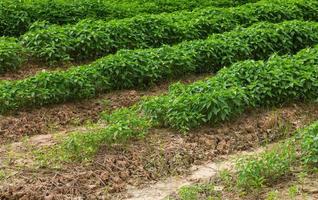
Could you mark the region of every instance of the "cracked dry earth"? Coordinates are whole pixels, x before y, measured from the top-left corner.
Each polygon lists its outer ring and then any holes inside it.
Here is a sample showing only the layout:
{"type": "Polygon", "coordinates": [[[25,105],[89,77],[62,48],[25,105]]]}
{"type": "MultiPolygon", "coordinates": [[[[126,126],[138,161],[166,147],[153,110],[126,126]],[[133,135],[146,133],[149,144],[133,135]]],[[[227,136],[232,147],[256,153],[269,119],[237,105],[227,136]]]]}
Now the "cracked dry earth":
{"type": "MultiPolygon", "coordinates": [[[[133,187],[141,188],[170,176],[187,175],[190,171],[191,166],[203,164],[208,161],[213,162],[222,156],[258,147],[264,144],[288,137],[294,130],[308,124],[318,118],[318,104],[295,104],[283,106],[279,108],[255,109],[246,112],[239,117],[228,122],[212,126],[206,126],[193,131],[185,136],[168,129],[152,129],[145,138],[131,140],[127,144],[102,147],[92,162],[87,164],[66,164],[57,169],[22,166],[20,165],[31,162],[24,157],[16,159],[1,153],[2,167],[2,180],[0,184],[0,199],[73,199],[77,198],[88,199],[122,199],[128,196],[125,189],[133,187]]],[[[32,141],[37,145],[50,145],[52,139],[48,135],[43,138],[32,141]]],[[[24,148],[18,148],[22,153],[24,148]]],[[[20,147],[24,144],[20,142],[20,147]]]]}

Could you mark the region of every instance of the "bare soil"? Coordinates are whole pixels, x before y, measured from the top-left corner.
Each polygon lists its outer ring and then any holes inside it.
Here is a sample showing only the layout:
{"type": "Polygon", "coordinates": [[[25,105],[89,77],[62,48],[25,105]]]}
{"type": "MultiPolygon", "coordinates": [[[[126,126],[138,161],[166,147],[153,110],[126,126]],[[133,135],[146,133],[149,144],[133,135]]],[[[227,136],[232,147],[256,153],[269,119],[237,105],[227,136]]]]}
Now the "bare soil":
{"type": "Polygon", "coordinates": [[[29,61],[29,62],[24,63],[19,69],[0,74],[0,80],[15,80],[27,78],[31,76],[35,75],[40,72],[47,71],[66,70],[70,68],[70,67],[84,65],[89,63],[92,61],[78,62],[71,62],[61,63],[55,66],[49,66],[49,65],[38,62],[33,62],[29,61]]]}
{"type": "Polygon", "coordinates": [[[73,199],[77,198],[88,199],[121,199],[128,185],[137,187],[141,187],[169,176],[188,174],[191,166],[213,161],[221,156],[258,147],[264,144],[270,143],[289,136],[295,130],[317,119],[318,113],[318,104],[295,104],[276,108],[258,109],[246,112],[241,116],[226,123],[203,127],[193,131],[187,135],[181,135],[169,129],[154,129],[143,139],[129,140],[129,144],[108,146],[102,147],[92,163],[86,164],[73,163],[63,165],[60,169],[42,168],[32,168],[17,166],[18,161],[10,160],[9,165],[3,164],[2,169],[5,175],[0,184],[0,199],[73,199]]]}

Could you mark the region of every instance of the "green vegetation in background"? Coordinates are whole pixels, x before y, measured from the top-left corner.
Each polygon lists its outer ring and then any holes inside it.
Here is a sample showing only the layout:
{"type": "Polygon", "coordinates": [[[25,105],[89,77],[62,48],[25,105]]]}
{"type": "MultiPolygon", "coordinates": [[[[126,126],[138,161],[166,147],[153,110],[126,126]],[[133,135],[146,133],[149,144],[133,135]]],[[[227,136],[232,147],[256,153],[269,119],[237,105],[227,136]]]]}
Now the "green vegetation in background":
{"type": "MultiPolygon", "coordinates": [[[[57,157],[61,155],[66,160],[71,159],[89,159],[96,151],[101,144],[109,143],[116,143],[118,138],[122,141],[132,137],[138,137],[140,134],[145,135],[150,127],[157,126],[159,123],[185,131],[197,127],[202,124],[207,123],[212,124],[226,120],[239,114],[249,108],[299,101],[311,101],[317,99],[318,81],[318,45],[315,48],[305,49],[293,56],[273,56],[267,62],[250,60],[237,63],[228,68],[224,68],[214,77],[188,85],[177,84],[168,94],[146,99],[130,111],[125,108],[126,115],[120,108],[108,117],[116,116],[116,121],[109,120],[106,127],[98,132],[93,131],[83,134],[73,134],[63,140],[61,145],[57,145],[53,150],[57,157]],[[126,123],[127,116],[130,116],[129,120],[135,123],[126,123]],[[122,135],[120,130],[125,129],[122,135]],[[116,126],[115,133],[112,129],[116,126]],[[133,115],[127,114],[133,111],[133,115]],[[178,91],[174,91],[176,86],[178,91]]],[[[317,154],[315,142],[317,135],[305,137],[304,150],[304,159],[316,163],[317,154]],[[307,150],[315,154],[306,153],[307,150]]],[[[268,158],[271,158],[275,163],[279,163],[272,154],[268,154],[268,158]]],[[[272,167],[264,174],[270,176],[272,167]]],[[[283,169],[290,164],[286,162],[286,165],[280,167],[283,169]]]]}
{"type": "MultiPolygon", "coordinates": [[[[5,52],[3,56],[0,55],[0,59],[7,60],[6,54],[14,54],[19,61],[24,60],[41,60],[52,64],[58,62],[68,61],[73,59],[78,60],[85,60],[90,59],[114,52],[122,48],[132,48],[153,47],[160,46],[165,43],[173,44],[184,40],[188,40],[196,38],[206,38],[208,34],[222,32],[232,29],[239,24],[247,25],[257,21],[282,21],[288,19],[309,19],[313,20],[317,19],[317,3],[313,2],[297,2],[292,0],[286,1],[268,2],[267,0],[254,4],[249,4],[240,8],[226,9],[206,8],[208,9],[198,10],[192,13],[185,12],[172,14],[167,14],[156,16],[141,16],[131,19],[109,22],[85,20],[75,25],[61,27],[49,25],[47,22],[36,22],[30,28],[31,31],[22,37],[23,51],[29,54],[21,54],[21,46],[17,41],[16,44],[10,42],[11,46],[20,47],[7,49],[6,46],[0,46],[0,51],[5,52]]],[[[1,65],[0,73],[19,68],[20,62],[15,61],[9,64],[5,64],[1,65]]]]}
{"type": "Polygon", "coordinates": [[[199,9],[192,12],[180,12],[156,15],[142,15],[131,18],[120,20],[114,20],[109,22],[92,20],[85,19],[74,25],[67,25],[63,26],[53,25],[48,25],[44,22],[38,23],[32,26],[31,30],[21,37],[21,42],[25,48],[29,49],[32,53],[31,58],[36,60],[53,64],[57,62],[72,60],[78,61],[92,59],[114,53],[122,49],[135,49],[142,48],[159,47],[165,44],[175,44],[186,40],[203,39],[213,33],[219,33],[231,30],[240,25],[247,26],[259,21],[280,22],[293,19],[314,20],[318,20],[318,2],[315,0],[264,0],[259,2],[232,8],[217,8],[211,7],[203,9],[199,9]]]}
{"type": "MultiPolygon", "coordinates": [[[[117,89],[124,89],[140,87],[147,87],[162,80],[182,76],[186,74],[206,72],[214,72],[218,70],[223,66],[226,66],[238,61],[248,59],[267,59],[272,53],[277,52],[281,54],[294,53],[301,49],[312,45],[318,42],[318,24],[314,22],[290,21],[279,24],[265,23],[260,23],[247,28],[241,28],[231,32],[213,35],[205,40],[201,40],[185,42],[175,46],[165,46],[161,48],[140,50],[131,50],[121,51],[116,54],[105,57],[89,65],[71,68],[67,71],[41,72],[36,75],[22,80],[5,82],[0,84],[0,113],[25,107],[45,105],[69,101],[74,101],[85,98],[90,98],[100,93],[117,89]]],[[[230,93],[228,98],[232,99],[230,93]]]]}
{"type": "Polygon", "coordinates": [[[122,0],[118,1],[106,0],[1,0],[0,5],[0,36],[18,36],[26,32],[32,23],[36,21],[47,21],[52,24],[64,24],[75,23],[83,19],[87,18],[108,20],[126,18],[141,14],[149,13],[156,14],[164,12],[171,12],[179,10],[192,10],[197,7],[218,6],[222,7],[239,5],[250,2],[255,2],[256,0],[185,0],[122,0]]]}

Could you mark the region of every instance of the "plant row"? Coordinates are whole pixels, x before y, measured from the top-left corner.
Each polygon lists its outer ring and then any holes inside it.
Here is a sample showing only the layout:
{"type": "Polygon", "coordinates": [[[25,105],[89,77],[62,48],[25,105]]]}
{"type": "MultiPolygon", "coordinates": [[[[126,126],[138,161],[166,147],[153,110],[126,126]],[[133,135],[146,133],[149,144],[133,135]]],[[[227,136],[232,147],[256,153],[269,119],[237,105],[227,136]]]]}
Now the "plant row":
{"type": "MultiPolygon", "coordinates": [[[[132,137],[137,137],[144,136],[151,127],[163,125],[176,128],[182,131],[187,131],[191,128],[194,128],[206,123],[212,124],[223,121],[238,115],[249,108],[264,106],[273,105],[298,101],[309,101],[317,99],[318,79],[318,46],[310,49],[305,49],[293,56],[288,55],[282,56],[274,55],[267,62],[250,60],[238,62],[230,67],[222,69],[214,77],[188,85],[177,84],[178,92],[177,96],[174,88],[169,93],[161,96],[148,98],[131,108],[120,109],[109,115],[105,114],[104,118],[107,122],[107,126],[102,129],[83,134],[76,133],[72,134],[53,150],[59,150],[58,154],[62,154],[65,159],[85,159],[96,152],[101,144],[119,142],[132,137]],[[187,92],[189,88],[195,87],[197,92],[187,92]],[[197,91],[201,88],[201,93],[197,91]]],[[[310,163],[317,162],[317,136],[311,135],[306,136],[302,145],[306,156],[303,157],[304,161],[310,163]],[[313,146],[316,150],[312,151],[313,146]],[[314,155],[309,152],[315,153],[314,155]]],[[[314,133],[315,130],[310,130],[314,133]]]]}
{"type": "Polygon", "coordinates": [[[215,34],[205,40],[201,40],[184,42],[175,46],[166,46],[154,49],[120,51],[116,54],[100,59],[89,65],[71,68],[65,71],[41,72],[31,77],[25,79],[14,81],[8,81],[0,84],[0,113],[25,107],[35,106],[39,106],[76,100],[86,98],[90,98],[100,93],[111,90],[144,87],[151,85],[163,80],[182,76],[186,74],[206,72],[215,72],[220,68],[241,60],[252,59],[267,59],[274,51],[283,54],[296,52],[301,49],[314,44],[318,42],[318,23],[314,22],[293,21],[289,21],[278,24],[266,23],[256,24],[248,28],[241,28],[234,31],[221,34],[215,34]]]}
{"type": "MultiPolygon", "coordinates": [[[[31,31],[22,37],[23,51],[31,53],[31,55],[21,54],[21,44],[12,42],[10,46],[20,47],[18,48],[7,48],[1,45],[0,50],[14,56],[17,60],[1,65],[0,73],[18,68],[22,62],[19,61],[32,57],[52,64],[56,61],[66,61],[72,59],[78,60],[92,58],[115,52],[119,49],[129,48],[155,47],[165,43],[170,44],[176,43],[184,39],[188,40],[196,38],[204,38],[210,33],[227,31],[239,24],[243,24],[247,25],[256,21],[282,21],[286,19],[302,18],[309,19],[315,19],[317,8],[316,4],[309,2],[304,3],[291,1],[280,1],[275,3],[271,3],[267,1],[263,1],[256,4],[252,4],[232,9],[212,9],[199,10],[185,15],[180,14],[170,14],[148,17],[142,16],[127,20],[115,21],[110,23],[99,21],[83,21],[75,25],[62,27],[58,26],[51,26],[41,22],[34,24],[31,31]]],[[[0,59],[7,60],[7,56],[0,54],[0,59]]]]}
{"type": "Polygon", "coordinates": [[[105,20],[125,18],[145,13],[150,13],[157,14],[163,12],[171,12],[179,10],[192,10],[197,7],[218,6],[233,6],[255,1],[257,0],[242,0],[238,1],[230,0],[215,0],[211,1],[207,0],[180,0],[176,1],[172,0],[123,0],[119,1],[101,0],[81,0],[77,1],[55,0],[21,0],[2,0],[0,3],[0,35],[13,36],[18,36],[26,32],[32,23],[39,20],[44,20],[53,24],[64,24],[75,23],[86,18],[101,19],[105,20]]]}
{"type": "Polygon", "coordinates": [[[73,60],[78,61],[92,59],[116,52],[121,49],[132,49],[158,47],[164,44],[175,44],[185,40],[202,39],[213,33],[219,33],[231,30],[240,25],[247,26],[260,21],[279,22],[292,19],[315,20],[318,18],[318,2],[314,0],[264,0],[259,2],[232,8],[215,8],[211,7],[190,12],[180,11],[181,12],[155,15],[142,15],[131,18],[119,20],[114,20],[109,22],[97,20],[83,20],[74,25],[67,25],[63,26],[53,25],[47,25],[44,23],[38,23],[33,26],[31,30],[21,37],[21,43],[32,52],[32,58],[38,60],[52,64],[61,61],[73,60]]]}
{"type": "Polygon", "coordinates": [[[280,57],[275,55],[266,62],[250,60],[237,63],[228,68],[222,69],[215,77],[189,85],[178,84],[171,87],[169,95],[160,96],[149,100],[143,104],[144,110],[156,120],[165,125],[184,131],[197,127],[204,123],[214,123],[228,119],[250,107],[267,106],[297,101],[314,100],[318,97],[316,91],[318,88],[318,61],[317,57],[318,53],[318,46],[314,47],[316,48],[303,50],[293,57],[289,56],[280,57]]]}
{"type": "Polygon", "coordinates": [[[24,48],[17,42],[15,38],[4,37],[0,37],[0,73],[3,73],[10,70],[15,70],[19,68],[23,62],[24,61],[25,53],[26,53],[24,48]]]}

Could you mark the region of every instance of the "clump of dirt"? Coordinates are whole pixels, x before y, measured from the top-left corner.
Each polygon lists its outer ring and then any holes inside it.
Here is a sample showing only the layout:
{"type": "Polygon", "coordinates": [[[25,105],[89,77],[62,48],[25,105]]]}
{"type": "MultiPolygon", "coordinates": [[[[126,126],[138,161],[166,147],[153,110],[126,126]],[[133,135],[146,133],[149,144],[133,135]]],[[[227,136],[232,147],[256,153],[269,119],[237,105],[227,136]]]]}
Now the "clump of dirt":
{"type": "MultiPolygon", "coordinates": [[[[171,82],[175,82],[176,80],[172,81],[168,81],[157,86],[155,86],[147,90],[129,90],[117,91],[102,95],[93,99],[67,103],[50,106],[39,108],[32,108],[21,111],[10,113],[4,116],[0,116],[0,144],[4,144],[12,141],[16,141],[25,136],[46,134],[58,131],[62,131],[75,126],[79,126],[89,122],[97,122],[101,112],[106,110],[111,111],[118,108],[130,106],[139,101],[142,96],[146,96],[155,95],[166,91],[171,82]]],[[[200,76],[189,76],[181,80],[183,83],[189,83],[208,76],[207,74],[200,76]]]]}
{"type": "Polygon", "coordinates": [[[190,166],[202,164],[207,161],[212,161],[220,156],[229,154],[238,151],[250,149],[282,138],[288,137],[295,129],[303,126],[318,118],[318,105],[303,105],[299,104],[286,106],[274,110],[266,109],[259,109],[247,112],[240,117],[229,122],[217,125],[211,128],[207,126],[197,129],[186,135],[180,135],[169,129],[154,129],[143,139],[129,141],[129,144],[108,146],[104,146],[99,152],[92,163],[88,165],[72,164],[63,165],[62,169],[35,169],[37,170],[25,169],[20,171],[13,177],[6,179],[0,186],[0,199],[20,199],[24,198],[29,199],[65,199],[69,198],[100,199],[106,199],[112,196],[116,193],[124,191],[127,185],[141,186],[148,183],[158,180],[171,175],[179,175],[189,173],[190,166]]]}

